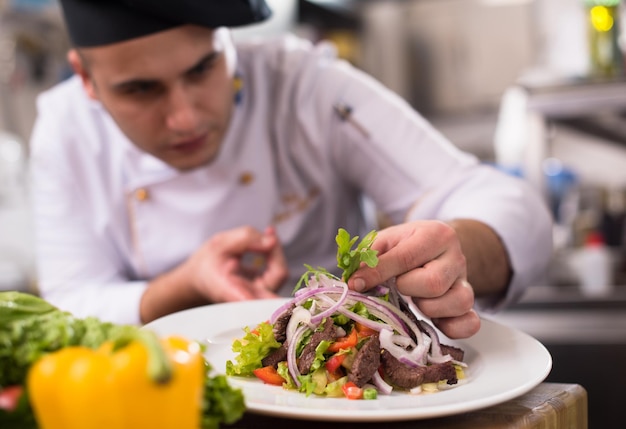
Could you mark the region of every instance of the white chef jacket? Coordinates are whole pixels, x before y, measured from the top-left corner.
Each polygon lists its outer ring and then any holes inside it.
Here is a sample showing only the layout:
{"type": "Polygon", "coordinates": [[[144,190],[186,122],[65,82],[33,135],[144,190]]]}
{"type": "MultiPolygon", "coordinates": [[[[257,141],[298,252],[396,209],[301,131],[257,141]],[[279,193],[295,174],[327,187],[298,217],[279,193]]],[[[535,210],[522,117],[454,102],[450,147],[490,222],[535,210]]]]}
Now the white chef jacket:
{"type": "Polygon", "coordinates": [[[493,309],[511,302],[544,271],[551,252],[551,221],[543,202],[524,182],[482,164],[473,156],[459,151],[402,100],[368,76],[336,58],[331,45],[314,45],[289,35],[274,41],[252,42],[238,46],[238,74],[243,83],[221,151],[212,164],[187,172],[178,171],[134,147],[99,103],[88,98],[75,76],[39,96],[38,114],[31,141],[32,194],[35,217],[38,281],[42,297],[80,317],[91,315],[120,323],[139,323],[139,302],[148,280],[177,266],[215,233],[246,224],[260,229],[274,224],[286,254],[292,278],[280,292],[289,296],[305,265],[336,267],[334,238],[340,226],[360,235],[370,228],[360,208],[364,195],[383,216],[396,223],[417,219],[474,218],[494,227],[507,247],[515,274],[506,295],[488,304],[493,309]],[[339,116],[336,106],[348,108],[348,114],[339,116]]]}

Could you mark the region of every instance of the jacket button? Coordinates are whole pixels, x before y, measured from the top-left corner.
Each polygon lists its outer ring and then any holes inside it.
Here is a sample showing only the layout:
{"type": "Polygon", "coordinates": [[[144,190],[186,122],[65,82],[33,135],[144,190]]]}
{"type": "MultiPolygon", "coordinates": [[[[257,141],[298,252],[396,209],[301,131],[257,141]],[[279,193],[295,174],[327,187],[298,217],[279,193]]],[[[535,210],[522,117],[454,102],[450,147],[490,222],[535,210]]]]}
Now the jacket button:
{"type": "Polygon", "coordinates": [[[246,171],[248,172],[243,172],[239,177],[239,183],[242,185],[247,185],[251,184],[254,180],[254,176],[252,172],[246,171]]]}
{"type": "Polygon", "coordinates": [[[135,198],[136,200],[141,202],[145,201],[149,199],[149,193],[147,189],[143,188],[140,188],[135,191],[135,198]]]}

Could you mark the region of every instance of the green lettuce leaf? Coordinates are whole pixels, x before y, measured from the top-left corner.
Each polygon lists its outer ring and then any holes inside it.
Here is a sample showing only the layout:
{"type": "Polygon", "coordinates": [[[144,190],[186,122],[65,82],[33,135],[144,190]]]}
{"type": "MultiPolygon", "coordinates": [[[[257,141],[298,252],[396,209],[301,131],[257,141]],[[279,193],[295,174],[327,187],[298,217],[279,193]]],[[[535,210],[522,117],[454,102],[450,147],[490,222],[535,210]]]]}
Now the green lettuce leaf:
{"type": "Polygon", "coordinates": [[[245,334],[243,338],[234,341],[232,347],[233,352],[238,353],[234,362],[229,360],[226,364],[226,375],[250,376],[253,375],[253,370],[262,367],[262,359],[269,355],[273,351],[282,345],[274,338],[273,328],[271,324],[267,322],[262,322],[253,331],[248,327],[244,328],[245,334]]]}

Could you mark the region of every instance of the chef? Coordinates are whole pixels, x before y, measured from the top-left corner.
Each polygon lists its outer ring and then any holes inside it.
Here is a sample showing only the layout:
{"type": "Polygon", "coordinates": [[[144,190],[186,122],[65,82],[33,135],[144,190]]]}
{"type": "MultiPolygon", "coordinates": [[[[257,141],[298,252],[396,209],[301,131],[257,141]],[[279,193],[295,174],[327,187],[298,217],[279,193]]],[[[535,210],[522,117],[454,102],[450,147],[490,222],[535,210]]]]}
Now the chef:
{"type": "Polygon", "coordinates": [[[551,220],[542,200],[522,180],[505,175],[452,145],[405,101],[362,72],[337,58],[330,44],[315,45],[292,36],[235,45],[228,28],[263,22],[272,13],[262,0],[163,0],[60,0],[73,47],[67,55],[75,75],[39,96],[31,144],[32,182],[39,288],[43,297],[78,316],[94,316],[121,323],[143,323],[173,312],[210,303],[289,296],[306,264],[333,269],[336,265],[336,235],[339,227],[361,236],[373,228],[380,229],[374,247],[380,254],[376,268],[362,267],[350,278],[349,287],[363,292],[391,278],[448,337],[471,337],[481,326],[476,309],[496,310],[511,303],[542,274],[551,253],[551,220]]]}

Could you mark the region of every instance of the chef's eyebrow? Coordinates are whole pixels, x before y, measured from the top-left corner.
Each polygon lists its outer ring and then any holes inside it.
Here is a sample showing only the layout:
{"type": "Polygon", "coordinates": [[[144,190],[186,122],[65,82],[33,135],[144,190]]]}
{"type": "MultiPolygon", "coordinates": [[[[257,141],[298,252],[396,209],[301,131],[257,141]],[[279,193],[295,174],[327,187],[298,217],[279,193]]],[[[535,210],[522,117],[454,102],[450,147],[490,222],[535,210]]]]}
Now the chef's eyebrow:
{"type": "MultiPolygon", "coordinates": [[[[190,75],[203,70],[217,59],[222,53],[221,51],[211,51],[199,59],[194,65],[183,71],[182,75],[190,75]]],[[[114,84],[113,89],[118,91],[130,88],[140,85],[143,86],[160,84],[158,79],[140,78],[136,78],[114,84]]]]}
{"type": "Polygon", "coordinates": [[[204,56],[198,61],[193,66],[186,70],[185,74],[193,73],[203,69],[207,66],[214,62],[222,53],[221,51],[211,51],[204,56]]]}

